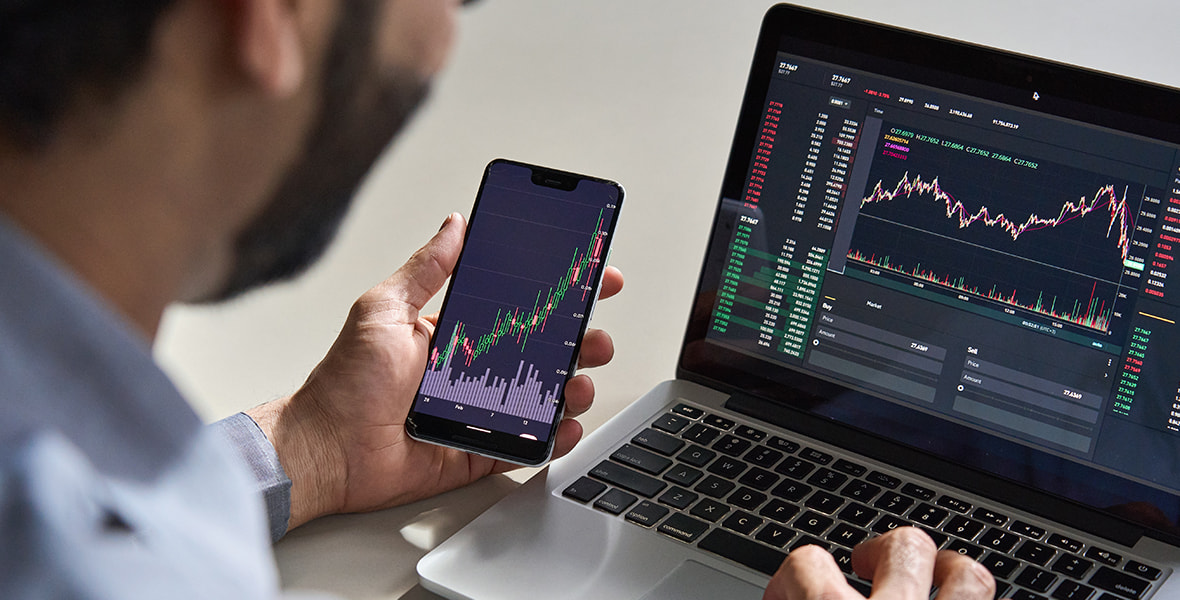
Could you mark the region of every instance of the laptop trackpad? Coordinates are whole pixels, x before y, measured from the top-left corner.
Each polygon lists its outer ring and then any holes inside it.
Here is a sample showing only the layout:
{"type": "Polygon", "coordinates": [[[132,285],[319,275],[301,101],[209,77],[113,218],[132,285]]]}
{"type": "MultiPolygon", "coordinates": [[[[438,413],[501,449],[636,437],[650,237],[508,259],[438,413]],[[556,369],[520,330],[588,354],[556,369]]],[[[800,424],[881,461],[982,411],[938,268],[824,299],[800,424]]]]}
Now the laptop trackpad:
{"type": "Polygon", "coordinates": [[[761,600],[764,590],[747,582],[697,562],[685,561],[661,581],[654,589],[644,596],[641,600],[714,600],[721,598],[736,600],[761,600]]]}

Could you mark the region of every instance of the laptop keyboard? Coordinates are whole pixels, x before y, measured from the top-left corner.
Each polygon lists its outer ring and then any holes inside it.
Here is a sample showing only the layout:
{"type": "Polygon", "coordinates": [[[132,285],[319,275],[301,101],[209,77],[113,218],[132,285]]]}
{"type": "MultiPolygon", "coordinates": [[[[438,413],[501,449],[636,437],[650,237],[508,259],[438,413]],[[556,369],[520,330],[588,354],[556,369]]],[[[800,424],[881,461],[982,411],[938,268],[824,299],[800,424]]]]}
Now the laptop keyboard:
{"type": "Polygon", "coordinates": [[[981,506],[715,414],[681,402],[564,490],[563,496],[772,576],[791,549],[813,543],[829,550],[853,587],[868,596],[871,584],[856,577],[851,566],[851,548],[871,536],[912,524],[925,530],[940,548],[956,551],[981,562],[996,577],[997,597],[1015,600],[1137,600],[1148,597],[1162,579],[1162,569],[981,506]]]}

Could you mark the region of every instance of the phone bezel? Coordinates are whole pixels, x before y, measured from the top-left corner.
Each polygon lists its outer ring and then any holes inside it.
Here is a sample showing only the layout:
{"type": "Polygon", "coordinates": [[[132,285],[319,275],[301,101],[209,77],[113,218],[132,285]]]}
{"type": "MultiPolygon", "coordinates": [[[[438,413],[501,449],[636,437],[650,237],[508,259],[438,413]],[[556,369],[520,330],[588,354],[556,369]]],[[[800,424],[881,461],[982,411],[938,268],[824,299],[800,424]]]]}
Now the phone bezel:
{"type": "MultiPolygon", "coordinates": [[[[553,450],[557,428],[564,416],[565,405],[564,384],[553,422],[545,440],[534,440],[503,432],[478,428],[461,422],[416,411],[421,393],[421,381],[406,421],[407,433],[416,440],[458,449],[471,453],[524,466],[538,466],[549,460],[553,450]]],[[[584,181],[613,186],[617,191],[616,207],[607,228],[605,252],[609,252],[624,197],[624,189],[615,181],[501,158],[491,160],[485,168],[472,210],[468,229],[464,237],[464,252],[491,171],[497,164],[506,164],[531,169],[533,185],[571,191],[584,181]]],[[[593,282],[593,298],[584,313],[565,379],[566,383],[575,375],[580,348],[601,289],[604,268],[598,270],[593,282]]],[[[445,313],[456,279],[450,277],[440,313],[440,320],[445,313]]],[[[465,257],[462,251],[455,267],[456,272],[465,257]]],[[[438,332],[436,328],[429,345],[434,346],[438,332]]],[[[423,376],[427,368],[423,364],[423,376]]]]}

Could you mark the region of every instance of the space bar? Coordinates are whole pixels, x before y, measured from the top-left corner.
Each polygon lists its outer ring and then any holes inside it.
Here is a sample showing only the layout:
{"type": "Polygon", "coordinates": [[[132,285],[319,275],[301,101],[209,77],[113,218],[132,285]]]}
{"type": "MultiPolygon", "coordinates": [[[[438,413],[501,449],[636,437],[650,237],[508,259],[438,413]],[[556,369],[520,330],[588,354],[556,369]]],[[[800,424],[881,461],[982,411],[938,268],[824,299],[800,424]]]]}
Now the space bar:
{"type": "Polygon", "coordinates": [[[703,549],[739,563],[768,575],[773,575],[786,557],[785,553],[764,546],[720,529],[715,529],[700,541],[699,547],[703,549]]]}
{"type": "MultiPolygon", "coordinates": [[[[698,547],[739,563],[768,575],[773,575],[786,557],[786,554],[751,541],[720,529],[715,529],[701,540],[698,547]]],[[[867,597],[871,592],[871,586],[863,582],[849,577],[845,580],[855,589],[867,597]]]]}

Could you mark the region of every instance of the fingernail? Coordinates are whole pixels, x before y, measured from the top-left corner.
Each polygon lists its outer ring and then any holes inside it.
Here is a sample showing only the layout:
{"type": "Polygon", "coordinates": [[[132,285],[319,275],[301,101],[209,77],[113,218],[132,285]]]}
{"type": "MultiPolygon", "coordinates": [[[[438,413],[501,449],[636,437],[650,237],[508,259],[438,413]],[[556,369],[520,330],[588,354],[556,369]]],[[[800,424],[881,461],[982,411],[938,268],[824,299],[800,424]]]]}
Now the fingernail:
{"type": "Polygon", "coordinates": [[[450,213],[444,220],[442,224],[439,229],[439,231],[441,231],[446,228],[446,227],[453,218],[455,213],[450,213]]]}

